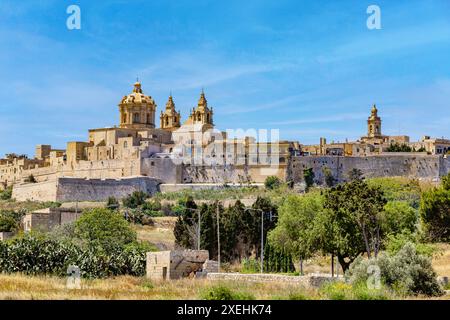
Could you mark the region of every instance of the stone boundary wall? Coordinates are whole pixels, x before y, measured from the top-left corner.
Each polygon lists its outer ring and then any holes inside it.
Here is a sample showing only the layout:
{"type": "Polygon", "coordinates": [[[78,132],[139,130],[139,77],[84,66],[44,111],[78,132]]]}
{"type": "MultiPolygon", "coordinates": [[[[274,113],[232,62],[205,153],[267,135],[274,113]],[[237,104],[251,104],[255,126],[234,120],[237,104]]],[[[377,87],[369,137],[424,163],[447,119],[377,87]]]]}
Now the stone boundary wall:
{"type": "Polygon", "coordinates": [[[324,283],[332,281],[343,281],[342,276],[338,277],[331,277],[331,275],[323,274],[313,274],[301,276],[290,276],[274,274],[251,274],[229,273],[208,273],[206,277],[209,280],[230,281],[234,281],[238,282],[242,281],[259,282],[288,282],[295,285],[300,285],[306,287],[314,287],[316,288],[322,286],[324,283]]]}
{"type": "Polygon", "coordinates": [[[34,201],[57,201],[57,180],[49,180],[51,181],[37,182],[39,183],[18,184],[13,186],[12,198],[18,201],[25,201],[29,200],[34,201]]]}
{"type": "Polygon", "coordinates": [[[142,191],[153,194],[159,191],[159,180],[147,177],[131,177],[133,178],[113,179],[91,179],[69,178],[58,178],[53,181],[15,185],[13,189],[13,198],[19,201],[35,200],[42,201],[57,201],[61,202],[78,201],[105,201],[111,196],[121,199],[136,191],[142,191]]]}
{"type": "Polygon", "coordinates": [[[133,178],[126,178],[118,180],[112,179],[104,179],[106,180],[97,179],[59,178],[58,182],[56,199],[61,202],[74,201],[106,201],[110,196],[121,199],[136,191],[142,191],[151,194],[155,194],[158,190],[159,180],[147,177],[135,177],[133,178]]]}
{"type": "Polygon", "coordinates": [[[313,168],[315,176],[315,182],[319,184],[324,184],[324,177],[323,168],[329,168],[335,179],[341,182],[345,180],[349,171],[354,168],[360,169],[366,178],[381,177],[390,177],[399,176],[434,181],[439,181],[441,176],[450,172],[450,159],[441,156],[416,154],[399,154],[385,155],[381,155],[362,157],[324,156],[309,156],[293,157],[290,162],[287,174],[287,179],[295,182],[299,182],[303,181],[303,169],[313,168]]]}

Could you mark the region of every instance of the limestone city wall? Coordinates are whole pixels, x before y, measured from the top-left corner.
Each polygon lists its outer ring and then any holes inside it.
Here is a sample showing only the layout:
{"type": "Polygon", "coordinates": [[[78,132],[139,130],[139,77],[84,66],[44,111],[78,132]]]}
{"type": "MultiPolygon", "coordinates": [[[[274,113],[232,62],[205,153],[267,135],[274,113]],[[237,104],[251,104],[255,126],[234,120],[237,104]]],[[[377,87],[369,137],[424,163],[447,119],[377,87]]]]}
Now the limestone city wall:
{"type": "Polygon", "coordinates": [[[158,192],[159,180],[147,177],[132,177],[134,178],[114,179],[91,179],[69,178],[58,178],[53,181],[45,181],[45,182],[16,185],[13,188],[13,198],[19,201],[35,200],[44,201],[57,201],[61,202],[76,201],[104,201],[112,196],[118,199],[124,198],[135,191],[143,191],[152,194],[158,192]]]}
{"type": "Polygon", "coordinates": [[[303,181],[303,170],[312,168],[315,175],[315,183],[324,183],[324,175],[323,168],[328,168],[336,180],[341,181],[346,179],[348,172],[354,168],[360,169],[366,178],[379,177],[385,177],[402,176],[412,178],[436,181],[443,175],[449,172],[450,168],[450,164],[449,160],[439,156],[411,154],[395,154],[391,155],[381,155],[361,157],[321,156],[305,156],[292,158],[288,168],[287,179],[296,182],[303,181]]]}

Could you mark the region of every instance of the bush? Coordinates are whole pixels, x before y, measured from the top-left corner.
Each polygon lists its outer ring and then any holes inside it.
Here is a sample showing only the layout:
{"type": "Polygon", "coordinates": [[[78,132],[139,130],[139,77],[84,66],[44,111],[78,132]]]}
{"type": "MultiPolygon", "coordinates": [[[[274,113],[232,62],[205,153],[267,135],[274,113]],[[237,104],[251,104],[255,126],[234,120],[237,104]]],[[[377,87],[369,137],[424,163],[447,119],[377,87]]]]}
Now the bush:
{"type": "Polygon", "coordinates": [[[125,219],[118,212],[105,209],[93,209],[83,213],[81,217],[74,223],[74,237],[78,239],[84,244],[88,246],[100,247],[105,250],[116,247],[122,248],[126,245],[137,241],[137,237],[136,233],[125,219]]]}
{"type": "Polygon", "coordinates": [[[0,192],[0,200],[10,200],[12,197],[12,187],[8,187],[5,190],[1,191],[0,192]]]}
{"type": "Polygon", "coordinates": [[[0,211],[0,232],[14,232],[18,230],[21,222],[21,219],[24,214],[23,210],[18,212],[12,211],[0,211]]]}
{"type": "Polygon", "coordinates": [[[140,191],[135,191],[130,195],[122,200],[124,206],[128,208],[135,209],[144,204],[146,199],[149,197],[147,193],[140,191]]]}
{"type": "Polygon", "coordinates": [[[212,287],[202,293],[202,299],[207,300],[255,300],[255,297],[253,295],[246,293],[232,291],[231,289],[223,285],[219,285],[212,287]]]}
{"type": "Polygon", "coordinates": [[[438,188],[423,193],[420,205],[420,212],[422,220],[424,223],[427,236],[430,240],[436,242],[441,241],[446,242],[450,242],[450,190],[446,190],[443,188],[438,188]]]}
{"type": "Polygon", "coordinates": [[[151,202],[146,202],[141,206],[143,214],[152,217],[159,217],[164,216],[164,213],[162,211],[162,207],[159,201],[153,201],[151,202]]]}
{"type": "Polygon", "coordinates": [[[328,299],[333,300],[389,300],[389,293],[382,287],[378,289],[368,289],[367,286],[363,286],[358,284],[354,285],[346,283],[339,281],[326,283],[321,289],[321,293],[328,299]]]}
{"type": "Polygon", "coordinates": [[[400,232],[407,231],[413,233],[416,231],[419,220],[419,216],[417,210],[411,207],[407,202],[401,201],[389,201],[384,207],[384,211],[382,215],[382,228],[385,232],[393,234],[402,233],[400,232]]]}
{"type": "Polygon", "coordinates": [[[400,233],[387,235],[385,242],[385,248],[389,254],[394,255],[398,253],[403,247],[407,243],[414,243],[416,247],[417,253],[423,255],[430,257],[435,253],[436,249],[434,245],[420,242],[420,236],[416,233],[411,233],[405,230],[400,233]]]}
{"type": "Polygon", "coordinates": [[[112,196],[107,199],[106,208],[111,210],[115,210],[119,209],[120,205],[118,200],[114,197],[113,198],[112,196]]]}
{"type": "Polygon", "coordinates": [[[28,234],[23,237],[14,239],[8,242],[0,242],[0,272],[12,273],[16,272],[20,272],[33,275],[44,274],[64,276],[69,265],[75,265],[79,267],[81,272],[81,277],[92,278],[98,278],[121,275],[126,275],[141,276],[145,275],[146,253],[154,249],[145,245],[136,243],[130,244],[122,248],[118,247],[110,248],[109,252],[104,251],[99,247],[81,247],[69,242],[55,240],[42,235],[36,235],[28,234]]]}
{"type": "Polygon", "coordinates": [[[265,179],[265,183],[264,184],[266,189],[272,190],[278,188],[281,184],[281,182],[279,178],[275,176],[270,176],[265,179]]]}
{"type": "Polygon", "coordinates": [[[18,227],[18,226],[15,220],[11,217],[0,216],[0,232],[11,232],[15,231],[18,227]]]}
{"type": "Polygon", "coordinates": [[[438,283],[436,277],[437,276],[432,267],[430,258],[423,255],[418,254],[416,247],[411,243],[406,243],[403,247],[396,255],[381,254],[376,258],[365,260],[360,256],[351,266],[348,275],[350,282],[354,285],[364,285],[367,281],[370,275],[368,274],[369,266],[375,266],[379,268],[380,272],[380,281],[387,286],[400,294],[411,295],[423,294],[429,296],[438,296],[444,294],[438,283]]]}
{"type": "Polygon", "coordinates": [[[260,267],[260,261],[253,258],[244,258],[242,262],[241,272],[250,274],[253,273],[259,273],[261,268],[260,267]]]}

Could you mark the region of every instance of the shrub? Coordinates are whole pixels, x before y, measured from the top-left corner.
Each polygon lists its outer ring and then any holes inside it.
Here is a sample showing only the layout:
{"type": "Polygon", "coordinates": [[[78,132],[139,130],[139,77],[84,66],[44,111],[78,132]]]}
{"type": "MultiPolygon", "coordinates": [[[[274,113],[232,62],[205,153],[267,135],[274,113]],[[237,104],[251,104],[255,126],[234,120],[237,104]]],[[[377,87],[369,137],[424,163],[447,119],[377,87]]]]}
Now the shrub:
{"type": "Polygon", "coordinates": [[[122,200],[124,206],[128,208],[134,209],[144,204],[146,199],[149,197],[147,193],[140,191],[135,191],[130,195],[122,200]]]}
{"type": "Polygon", "coordinates": [[[12,187],[8,187],[2,191],[0,191],[0,200],[10,200],[12,197],[12,187]]]}
{"type": "Polygon", "coordinates": [[[264,184],[266,189],[272,190],[278,188],[281,184],[281,182],[279,178],[275,176],[270,176],[265,179],[265,183],[264,184]]]}
{"type": "Polygon", "coordinates": [[[389,294],[384,287],[377,289],[370,289],[365,286],[358,284],[353,285],[339,281],[330,282],[323,285],[320,291],[327,299],[334,300],[388,300],[390,295],[389,294]]]}
{"type": "Polygon", "coordinates": [[[11,217],[4,216],[0,216],[0,232],[12,232],[18,228],[16,221],[11,217]]]}
{"type": "Polygon", "coordinates": [[[244,258],[242,261],[241,273],[259,273],[261,268],[260,267],[260,261],[257,260],[253,258],[244,258]]]}
{"type": "Polygon", "coordinates": [[[21,219],[24,214],[22,210],[18,212],[5,210],[6,211],[0,211],[0,232],[13,232],[18,230],[20,225],[21,219]]]}
{"type": "Polygon", "coordinates": [[[123,248],[119,247],[110,248],[109,252],[104,251],[99,247],[81,247],[69,242],[55,240],[42,235],[27,234],[24,237],[16,238],[8,242],[0,242],[0,272],[12,273],[17,272],[34,275],[43,274],[48,274],[60,276],[64,276],[69,265],[75,265],[79,267],[81,272],[81,277],[92,278],[99,278],[126,274],[136,276],[145,276],[146,252],[153,250],[145,245],[135,243],[128,245],[123,248]]]}
{"type": "Polygon", "coordinates": [[[105,250],[116,247],[123,247],[128,244],[136,242],[137,237],[136,233],[129,224],[118,212],[105,209],[93,209],[83,213],[81,217],[75,222],[74,229],[74,236],[87,246],[91,246],[100,247],[105,250]]]}
{"type": "Polygon", "coordinates": [[[385,247],[388,253],[392,255],[398,254],[396,253],[401,250],[406,243],[414,243],[416,247],[418,254],[424,255],[430,257],[435,253],[436,249],[434,245],[426,243],[420,243],[420,236],[416,233],[411,233],[405,229],[401,233],[387,235],[385,242],[385,247]]]}
{"type": "Polygon", "coordinates": [[[151,217],[159,217],[164,216],[164,213],[162,211],[162,207],[159,201],[153,201],[151,202],[145,202],[142,206],[142,211],[144,215],[147,215],[151,217]]]}
{"type": "Polygon", "coordinates": [[[427,236],[432,241],[441,241],[446,242],[450,241],[450,190],[446,190],[443,188],[438,188],[423,193],[420,205],[420,212],[422,220],[424,223],[427,236]]]}
{"type": "Polygon", "coordinates": [[[120,205],[118,200],[114,197],[113,198],[112,196],[107,199],[106,208],[111,210],[115,210],[119,209],[120,205]]]}
{"type": "Polygon", "coordinates": [[[369,266],[375,266],[379,268],[380,272],[380,281],[389,287],[401,294],[410,295],[423,294],[429,296],[438,296],[444,294],[438,283],[436,278],[436,274],[432,268],[430,257],[418,254],[415,246],[411,243],[407,243],[403,247],[396,255],[381,254],[377,258],[365,260],[360,256],[351,266],[348,275],[350,282],[355,285],[364,285],[367,281],[370,275],[368,274],[369,266]]]}
{"type": "Polygon", "coordinates": [[[201,295],[204,300],[254,300],[255,298],[253,295],[246,293],[232,291],[231,289],[223,285],[219,285],[212,287],[203,292],[201,295]]]}
{"type": "Polygon", "coordinates": [[[382,228],[385,232],[395,234],[400,233],[403,231],[407,231],[413,233],[416,231],[419,219],[418,212],[413,208],[406,202],[402,201],[389,201],[384,207],[384,211],[382,215],[382,228]]]}

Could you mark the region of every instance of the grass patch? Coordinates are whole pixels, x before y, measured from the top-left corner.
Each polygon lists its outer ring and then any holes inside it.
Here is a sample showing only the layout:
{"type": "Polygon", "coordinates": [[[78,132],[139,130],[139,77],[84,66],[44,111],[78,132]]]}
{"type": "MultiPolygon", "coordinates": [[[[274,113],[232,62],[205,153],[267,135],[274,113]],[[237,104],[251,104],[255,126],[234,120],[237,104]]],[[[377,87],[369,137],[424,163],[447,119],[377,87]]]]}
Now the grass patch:
{"type": "Polygon", "coordinates": [[[233,290],[228,287],[224,285],[217,285],[212,287],[208,288],[201,293],[202,299],[207,300],[255,300],[255,297],[253,295],[246,292],[241,292],[233,290]]]}

